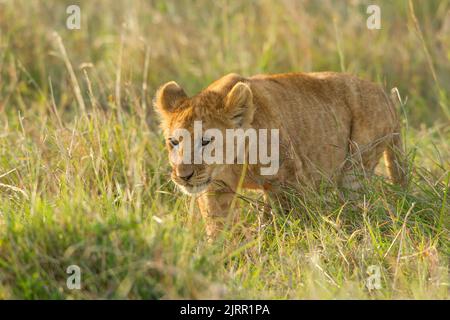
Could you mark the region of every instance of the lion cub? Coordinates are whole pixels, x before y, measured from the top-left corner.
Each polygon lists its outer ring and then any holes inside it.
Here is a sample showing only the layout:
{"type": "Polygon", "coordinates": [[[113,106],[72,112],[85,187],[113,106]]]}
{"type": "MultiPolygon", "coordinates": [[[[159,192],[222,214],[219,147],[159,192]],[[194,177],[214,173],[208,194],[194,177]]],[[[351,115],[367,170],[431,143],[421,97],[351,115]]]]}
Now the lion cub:
{"type": "Polygon", "coordinates": [[[354,190],[360,186],[358,176],[371,177],[382,154],[384,153],[389,174],[394,183],[405,184],[399,121],[394,104],[378,85],[346,74],[323,72],[260,75],[247,78],[234,74],[224,76],[193,97],[188,97],[182,88],[175,82],[169,82],[160,87],[156,94],[154,106],[161,117],[161,125],[166,139],[170,162],[173,169],[171,178],[184,192],[197,197],[201,212],[206,220],[208,235],[213,236],[220,228],[227,215],[236,190],[240,187],[261,190],[269,197],[274,197],[283,201],[282,191],[285,186],[299,190],[302,185],[316,185],[325,179],[338,183],[342,188],[354,190]]]}

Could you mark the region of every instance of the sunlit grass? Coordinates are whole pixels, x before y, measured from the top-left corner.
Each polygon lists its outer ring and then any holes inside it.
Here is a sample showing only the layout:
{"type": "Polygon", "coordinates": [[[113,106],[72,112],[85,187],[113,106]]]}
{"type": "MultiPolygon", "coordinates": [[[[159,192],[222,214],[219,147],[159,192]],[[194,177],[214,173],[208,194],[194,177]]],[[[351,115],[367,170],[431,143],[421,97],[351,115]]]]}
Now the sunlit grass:
{"type": "Polygon", "coordinates": [[[450,129],[446,116],[450,75],[448,27],[445,23],[450,1],[413,2],[429,54],[428,58],[416,33],[407,1],[382,2],[382,31],[365,30],[365,1],[351,1],[346,5],[333,2],[264,1],[241,2],[179,1],[94,2],[81,0],[83,22],[81,31],[65,30],[65,4],[60,1],[0,1],[0,298],[320,298],[426,298],[448,299],[450,129]],[[169,169],[163,143],[150,103],[156,86],[174,78],[192,94],[223,74],[234,71],[247,75],[262,72],[344,70],[400,90],[405,103],[402,113],[411,180],[406,190],[390,184],[385,178],[382,164],[377,177],[365,183],[364,193],[358,201],[343,201],[333,189],[288,195],[295,209],[285,214],[274,204],[273,216],[262,217],[258,208],[259,194],[248,193],[239,198],[241,223],[231,226],[215,243],[208,243],[197,207],[192,210],[190,199],[177,192],[169,179],[169,169]],[[74,263],[82,269],[82,290],[68,290],[66,268],[74,263]],[[380,267],[382,289],[369,291],[365,285],[369,266],[380,267]],[[81,104],[74,93],[75,82],[69,77],[68,64],[73,68],[82,96],[81,104]],[[440,84],[438,88],[430,69],[430,58],[440,84]],[[53,33],[60,34],[67,57],[53,33]],[[123,45],[123,57],[119,61],[119,48],[123,45]]]}

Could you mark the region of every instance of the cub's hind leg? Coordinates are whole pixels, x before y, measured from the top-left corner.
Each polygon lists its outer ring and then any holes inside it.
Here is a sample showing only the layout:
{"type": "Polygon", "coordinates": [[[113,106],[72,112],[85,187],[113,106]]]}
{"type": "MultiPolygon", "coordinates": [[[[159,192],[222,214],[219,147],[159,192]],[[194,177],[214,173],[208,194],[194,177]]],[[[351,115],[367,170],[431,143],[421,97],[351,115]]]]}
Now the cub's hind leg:
{"type": "Polygon", "coordinates": [[[386,146],[386,143],[382,142],[360,146],[357,142],[351,141],[349,147],[350,151],[343,169],[341,182],[341,186],[344,190],[348,191],[350,196],[353,197],[362,189],[364,182],[369,180],[372,176],[386,146]]]}

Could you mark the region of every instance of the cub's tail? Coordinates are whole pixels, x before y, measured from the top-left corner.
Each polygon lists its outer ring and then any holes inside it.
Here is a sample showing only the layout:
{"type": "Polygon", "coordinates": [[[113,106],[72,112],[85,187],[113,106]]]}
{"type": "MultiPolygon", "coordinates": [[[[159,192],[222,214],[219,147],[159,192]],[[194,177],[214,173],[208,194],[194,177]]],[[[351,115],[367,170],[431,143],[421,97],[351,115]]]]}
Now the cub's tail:
{"type": "MultiPolygon", "coordinates": [[[[403,186],[407,186],[407,167],[405,155],[402,142],[400,128],[400,124],[398,124],[398,130],[394,133],[390,139],[387,147],[384,153],[384,157],[389,176],[393,183],[403,186]]],[[[390,99],[396,109],[399,109],[401,102],[400,96],[397,88],[392,88],[390,99]]]]}

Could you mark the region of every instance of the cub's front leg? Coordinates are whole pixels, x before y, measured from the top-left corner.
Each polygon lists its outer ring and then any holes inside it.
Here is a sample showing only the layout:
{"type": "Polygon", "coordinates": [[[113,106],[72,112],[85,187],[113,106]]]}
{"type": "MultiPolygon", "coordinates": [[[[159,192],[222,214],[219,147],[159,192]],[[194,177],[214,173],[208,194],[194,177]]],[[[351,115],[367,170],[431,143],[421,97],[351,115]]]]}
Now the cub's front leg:
{"type": "Polygon", "coordinates": [[[227,222],[233,223],[233,217],[229,217],[232,211],[231,205],[236,194],[230,190],[210,190],[212,191],[207,191],[199,195],[197,199],[202,216],[206,224],[206,229],[208,237],[211,240],[215,238],[221,230],[223,230],[227,222]]]}

